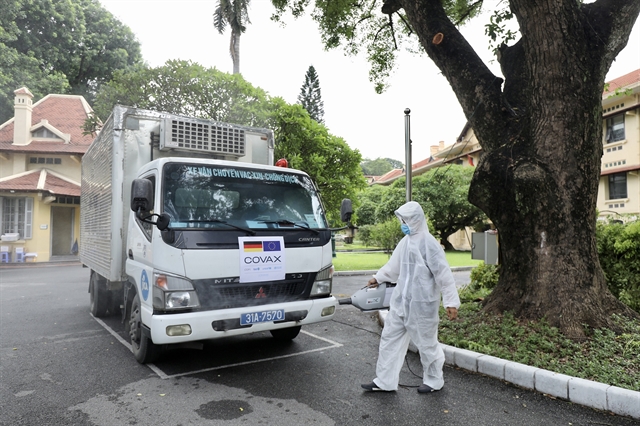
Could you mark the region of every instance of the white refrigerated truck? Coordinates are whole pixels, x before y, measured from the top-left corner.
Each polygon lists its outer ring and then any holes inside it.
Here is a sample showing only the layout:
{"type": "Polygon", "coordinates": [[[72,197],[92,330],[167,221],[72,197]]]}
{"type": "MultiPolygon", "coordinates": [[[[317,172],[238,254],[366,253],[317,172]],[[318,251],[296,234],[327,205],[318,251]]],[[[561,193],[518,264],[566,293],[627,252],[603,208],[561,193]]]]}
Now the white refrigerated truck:
{"type": "MultiPolygon", "coordinates": [[[[269,330],[276,339],[294,339],[303,325],[329,320],[333,317],[337,301],[331,294],[333,272],[331,234],[315,184],[303,171],[273,166],[274,137],[271,130],[229,124],[117,105],[82,160],[80,258],[82,264],[91,269],[89,286],[91,313],[96,317],[121,314],[137,360],[142,363],[153,362],[165,346],[269,330]]],[[[345,221],[350,215],[350,201],[344,200],[342,214],[345,221]]]]}

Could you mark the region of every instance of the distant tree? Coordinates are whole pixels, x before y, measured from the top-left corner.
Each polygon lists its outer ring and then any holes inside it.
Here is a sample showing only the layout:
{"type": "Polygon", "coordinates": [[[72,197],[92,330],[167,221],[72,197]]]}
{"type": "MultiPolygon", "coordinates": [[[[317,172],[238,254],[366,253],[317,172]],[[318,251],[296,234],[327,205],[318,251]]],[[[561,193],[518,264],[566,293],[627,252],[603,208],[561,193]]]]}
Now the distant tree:
{"type": "MultiPolygon", "coordinates": [[[[414,177],[412,181],[412,199],[421,204],[427,217],[431,233],[440,239],[441,244],[448,250],[453,248],[447,237],[466,227],[479,229],[486,223],[487,217],[480,209],[468,202],[467,195],[475,168],[453,165],[431,170],[423,175],[414,177]]],[[[394,217],[394,211],[406,201],[405,179],[401,178],[382,190],[378,189],[371,191],[379,185],[368,188],[360,197],[361,206],[356,211],[358,218],[362,217],[367,223],[358,221],[358,225],[363,224],[380,223],[394,217]],[[375,206],[375,213],[371,214],[371,206],[375,206]]]]}
{"type": "Polygon", "coordinates": [[[171,60],[161,66],[153,68],[139,67],[134,70],[116,72],[112,81],[104,85],[98,93],[94,109],[100,119],[105,120],[111,112],[115,104],[119,104],[189,116],[253,126],[266,126],[273,107],[265,91],[254,87],[243,79],[241,75],[232,75],[188,61],[175,61],[171,60]]]}
{"type": "Polygon", "coordinates": [[[340,204],[344,198],[355,199],[357,192],[367,186],[359,165],[361,160],[361,153],[357,150],[351,149],[343,139],[330,134],[324,125],[311,119],[306,111],[299,105],[288,105],[279,99],[280,105],[275,109],[273,125],[276,137],[276,158],[284,157],[288,159],[290,167],[307,172],[315,181],[319,189],[329,219],[334,226],[341,224],[339,216],[340,204]]]}
{"type": "Polygon", "coordinates": [[[454,165],[435,169],[414,178],[412,184],[414,199],[423,206],[433,232],[439,236],[441,244],[448,250],[453,248],[447,239],[453,234],[468,227],[476,229],[480,229],[488,220],[487,216],[477,207],[469,202],[467,195],[476,168],[454,165]]]}
{"type": "Polygon", "coordinates": [[[321,98],[321,90],[318,76],[314,67],[311,65],[305,75],[305,79],[298,97],[298,103],[306,109],[312,119],[319,123],[323,123],[324,109],[323,102],[321,98]]]}
{"type": "Polygon", "coordinates": [[[13,91],[27,85],[37,98],[50,93],[70,93],[84,96],[92,104],[95,92],[102,83],[109,80],[115,70],[127,68],[141,62],[140,46],[131,30],[115,18],[95,0],[4,0],[0,17],[0,107],[0,123],[12,115],[13,107],[13,91]]]}
{"type": "Polygon", "coordinates": [[[403,167],[403,163],[389,158],[383,158],[379,158],[372,160],[367,159],[362,162],[361,166],[365,175],[374,176],[381,176],[390,171],[394,169],[398,169],[403,167]]]}
{"type": "Polygon", "coordinates": [[[228,26],[231,28],[230,45],[230,53],[233,63],[233,74],[240,74],[240,35],[246,31],[246,24],[250,23],[248,12],[248,7],[251,0],[218,0],[217,6],[213,16],[213,23],[216,30],[222,35],[228,26]]]}
{"type": "Polygon", "coordinates": [[[358,198],[358,206],[355,210],[355,222],[358,226],[369,225],[373,225],[377,223],[376,217],[376,213],[380,204],[385,197],[389,188],[381,185],[373,185],[368,187],[364,190],[358,193],[357,200],[358,198]]]}
{"type": "Polygon", "coordinates": [[[404,162],[386,157],[385,160],[391,165],[393,169],[402,169],[404,166],[404,162]]]}

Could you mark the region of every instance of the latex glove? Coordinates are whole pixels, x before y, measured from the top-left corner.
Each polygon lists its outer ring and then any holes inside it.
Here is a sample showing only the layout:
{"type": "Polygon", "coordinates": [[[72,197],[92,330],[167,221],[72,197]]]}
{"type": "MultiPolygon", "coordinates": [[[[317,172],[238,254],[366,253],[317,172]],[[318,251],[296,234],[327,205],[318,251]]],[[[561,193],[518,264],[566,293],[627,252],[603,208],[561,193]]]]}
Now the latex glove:
{"type": "Polygon", "coordinates": [[[376,279],[377,278],[371,278],[368,282],[367,287],[376,288],[378,287],[378,283],[376,279]]]}
{"type": "Polygon", "coordinates": [[[447,307],[446,310],[447,315],[449,319],[449,320],[453,320],[457,319],[458,313],[458,312],[457,308],[453,307],[447,307]]]}

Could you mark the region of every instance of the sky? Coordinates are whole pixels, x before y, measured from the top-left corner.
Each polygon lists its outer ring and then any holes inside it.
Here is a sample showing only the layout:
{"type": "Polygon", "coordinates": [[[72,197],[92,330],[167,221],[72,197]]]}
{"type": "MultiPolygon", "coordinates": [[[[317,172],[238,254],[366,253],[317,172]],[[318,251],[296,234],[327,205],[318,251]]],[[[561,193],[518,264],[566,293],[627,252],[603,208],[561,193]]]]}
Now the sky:
{"type": "MultiPolygon", "coordinates": [[[[331,134],[344,138],[350,147],[359,150],[365,159],[390,158],[405,162],[405,109],[410,108],[410,130],[412,145],[412,164],[430,156],[430,146],[444,141],[446,146],[455,142],[467,121],[451,87],[427,55],[415,56],[402,52],[389,82],[390,87],[382,94],[376,94],[368,76],[369,66],[364,56],[346,57],[341,50],[324,51],[317,25],[308,15],[295,19],[289,15],[284,16],[285,27],[270,20],[273,9],[270,0],[251,0],[249,11],[250,23],[240,41],[240,71],[245,80],[275,96],[281,97],[289,103],[296,103],[309,66],[313,65],[318,75],[324,107],[324,121],[331,134]]],[[[99,0],[105,8],[134,32],[141,45],[143,58],[152,67],[160,66],[170,59],[188,60],[226,72],[232,73],[232,63],[229,53],[230,29],[221,36],[213,27],[213,15],[217,0],[99,0]]],[[[611,67],[606,80],[611,80],[640,68],[640,23],[636,22],[628,44],[611,67]]],[[[492,61],[488,37],[484,35],[484,24],[488,22],[487,12],[463,27],[461,31],[495,75],[501,75],[497,62],[492,61]]],[[[498,0],[487,0],[486,4],[495,4],[498,0]]]]}

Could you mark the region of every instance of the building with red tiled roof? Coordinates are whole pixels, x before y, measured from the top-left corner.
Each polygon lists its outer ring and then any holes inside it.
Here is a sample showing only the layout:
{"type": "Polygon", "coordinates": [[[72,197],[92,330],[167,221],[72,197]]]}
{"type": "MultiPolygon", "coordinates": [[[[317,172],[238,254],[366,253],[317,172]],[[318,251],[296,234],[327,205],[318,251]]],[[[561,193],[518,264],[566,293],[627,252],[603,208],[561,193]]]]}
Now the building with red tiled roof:
{"type": "Polygon", "coordinates": [[[14,117],[0,125],[0,235],[4,261],[36,260],[47,261],[57,257],[73,256],[79,231],[79,219],[81,159],[93,140],[93,135],[84,135],[82,128],[84,122],[92,113],[92,109],[82,96],[51,94],[32,104],[33,95],[25,86],[15,91],[14,117]]]}

